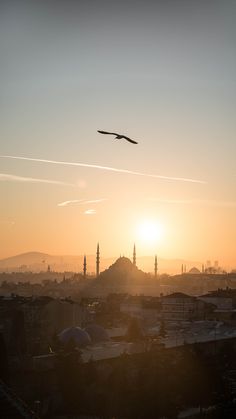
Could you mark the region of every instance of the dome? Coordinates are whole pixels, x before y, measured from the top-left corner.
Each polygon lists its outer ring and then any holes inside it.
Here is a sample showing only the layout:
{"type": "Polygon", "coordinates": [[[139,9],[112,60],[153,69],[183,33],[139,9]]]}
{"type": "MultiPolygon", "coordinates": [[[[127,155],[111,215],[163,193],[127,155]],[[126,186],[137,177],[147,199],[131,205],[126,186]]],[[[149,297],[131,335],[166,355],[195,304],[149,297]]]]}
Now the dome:
{"type": "Polygon", "coordinates": [[[122,280],[129,279],[137,278],[139,276],[145,275],[145,274],[138,270],[138,268],[126,257],[120,257],[107,269],[105,271],[101,272],[99,280],[100,282],[100,279],[108,279],[112,281],[122,280]]]}
{"type": "Polygon", "coordinates": [[[191,274],[200,274],[201,273],[199,269],[195,267],[194,267],[190,269],[189,272],[191,274]]]}
{"type": "Polygon", "coordinates": [[[69,341],[73,340],[77,346],[85,346],[91,344],[91,339],[88,333],[84,330],[79,327],[72,327],[65,329],[58,335],[60,340],[63,344],[65,344],[69,343],[69,341]]]}
{"type": "Polygon", "coordinates": [[[86,327],[85,330],[87,332],[91,339],[93,343],[95,343],[109,340],[109,337],[107,331],[101,326],[94,324],[86,327]]]}
{"type": "Polygon", "coordinates": [[[138,269],[134,265],[129,258],[122,256],[123,257],[119,257],[110,267],[109,270],[115,271],[128,272],[135,271],[138,269]]]}

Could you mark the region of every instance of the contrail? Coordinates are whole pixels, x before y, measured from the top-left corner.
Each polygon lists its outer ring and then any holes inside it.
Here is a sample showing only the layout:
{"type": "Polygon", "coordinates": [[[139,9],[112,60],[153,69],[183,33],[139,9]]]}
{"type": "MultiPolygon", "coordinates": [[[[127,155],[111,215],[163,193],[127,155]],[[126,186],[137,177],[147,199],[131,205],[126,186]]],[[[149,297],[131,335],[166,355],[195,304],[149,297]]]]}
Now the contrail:
{"type": "Polygon", "coordinates": [[[155,178],[172,181],[178,181],[195,183],[206,184],[206,182],[205,181],[188,178],[176,177],[172,177],[160,175],[144,173],[140,172],[132,171],[124,169],[121,169],[105,166],[76,162],[70,162],[50,160],[17,156],[1,155],[0,156],[2,158],[7,158],[11,159],[31,161],[45,163],[60,165],[72,166],[90,168],[108,171],[133,175],[147,177],[155,178]]]}
{"type": "Polygon", "coordinates": [[[40,183],[57,185],[70,186],[74,186],[73,184],[47,179],[34,178],[28,177],[24,177],[11,174],[0,173],[0,181],[20,182],[27,183],[40,183]]]}
{"type": "Polygon", "coordinates": [[[64,207],[70,204],[75,203],[81,203],[84,201],[82,200],[68,200],[57,204],[57,206],[62,207],[64,207]]]}
{"type": "Polygon", "coordinates": [[[64,207],[69,205],[70,204],[80,204],[78,205],[85,204],[94,204],[102,202],[107,200],[107,198],[102,198],[104,199],[85,200],[84,199],[78,200],[79,199],[72,200],[68,200],[57,204],[57,206],[64,207]]]}

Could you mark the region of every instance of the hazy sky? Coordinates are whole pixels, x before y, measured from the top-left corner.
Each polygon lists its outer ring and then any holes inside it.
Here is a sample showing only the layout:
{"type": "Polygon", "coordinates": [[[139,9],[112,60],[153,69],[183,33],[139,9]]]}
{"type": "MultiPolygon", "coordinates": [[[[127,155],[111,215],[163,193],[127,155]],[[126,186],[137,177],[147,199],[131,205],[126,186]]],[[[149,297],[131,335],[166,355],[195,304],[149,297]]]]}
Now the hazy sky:
{"type": "Polygon", "coordinates": [[[134,240],[139,254],[156,254],[169,258],[181,257],[201,261],[218,259],[225,265],[236,265],[236,144],[235,140],[236,128],[235,108],[236,100],[236,0],[92,1],[14,1],[0,1],[0,121],[1,155],[55,161],[75,162],[170,177],[204,181],[200,183],[156,178],[89,167],[5,158],[0,158],[0,189],[1,197],[0,220],[2,242],[0,257],[31,250],[68,254],[94,253],[98,240],[104,256],[131,255],[134,240]],[[156,224],[163,234],[158,239],[138,235],[139,227],[145,220],[156,224]],[[139,141],[135,146],[97,133],[98,129],[122,132],[139,141]]]}

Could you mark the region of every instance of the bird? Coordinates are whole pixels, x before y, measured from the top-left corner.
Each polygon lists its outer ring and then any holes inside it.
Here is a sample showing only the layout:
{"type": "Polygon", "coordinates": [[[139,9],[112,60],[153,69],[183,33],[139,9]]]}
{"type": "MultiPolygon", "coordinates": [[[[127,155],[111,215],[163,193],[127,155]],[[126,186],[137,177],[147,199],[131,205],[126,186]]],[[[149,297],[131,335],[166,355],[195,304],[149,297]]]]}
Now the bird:
{"type": "Polygon", "coordinates": [[[133,144],[137,144],[139,143],[135,141],[124,135],[118,134],[119,133],[110,132],[99,130],[96,132],[103,134],[115,135],[115,139],[124,139],[133,144]]]}

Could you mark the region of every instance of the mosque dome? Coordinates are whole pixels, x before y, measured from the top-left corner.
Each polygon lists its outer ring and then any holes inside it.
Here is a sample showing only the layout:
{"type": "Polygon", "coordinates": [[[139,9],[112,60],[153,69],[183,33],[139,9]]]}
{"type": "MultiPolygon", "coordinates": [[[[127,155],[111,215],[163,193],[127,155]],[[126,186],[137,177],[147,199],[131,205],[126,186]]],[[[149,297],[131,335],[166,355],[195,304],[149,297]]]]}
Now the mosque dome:
{"type": "Polygon", "coordinates": [[[76,345],[80,347],[85,346],[91,344],[91,339],[88,333],[84,330],[79,327],[71,327],[63,330],[58,336],[60,340],[63,344],[68,344],[71,340],[75,342],[76,345]]]}
{"type": "Polygon", "coordinates": [[[129,258],[122,256],[123,257],[119,257],[111,267],[111,268],[115,269],[124,270],[130,270],[137,269],[133,264],[129,258]]]}
{"type": "Polygon", "coordinates": [[[190,269],[188,273],[193,274],[200,274],[201,273],[199,269],[195,267],[194,267],[190,269]]]}
{"type": "Polygon", "coordinates": [[[105,281],[109,280],[111,284],[116,286],[119,284],[127,282],[127,281],[140,280],[142,281],[147,279],[148,275],[137,268],[134,263],[133,264],[129,258],[123,256],[117,259],[109,268],[102,272],[100,274],[98,283],[103,287],[105,281]]]}
{"type": "Polygon", "coordinates": [[[138,270],[128,258],[124,257],[119,257],[111,266],[100,274],[101,279],[104,278],[111,278],[124,277],[132,275],[135,271],[135,274],[138,270]]]}
{"type": "Polygon", "coordinates": [[[109,336],[106,330],[101,326],[96,324],[94,324],[87,326],[84,330],[87,332],[90,337],[92,342],[95,343],[109,340],[109,336]]]}

